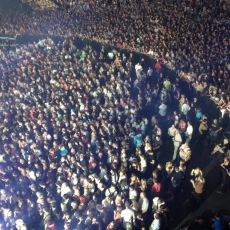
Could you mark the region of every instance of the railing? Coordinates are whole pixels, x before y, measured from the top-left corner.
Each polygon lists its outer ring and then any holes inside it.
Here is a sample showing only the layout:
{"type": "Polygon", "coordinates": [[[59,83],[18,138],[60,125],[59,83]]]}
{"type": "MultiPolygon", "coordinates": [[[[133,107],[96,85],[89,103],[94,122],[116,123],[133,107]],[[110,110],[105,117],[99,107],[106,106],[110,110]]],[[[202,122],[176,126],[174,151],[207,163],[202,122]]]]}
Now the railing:
{"type": "Polygon", "coordinates": [[[1,47],[8,46],[16,46],[17,42],[17,37],[21,35],[19,34],[17,34],[13,37],[9,35],[7,35],[1,34],[0,37],[0,45],[1,47]]]}

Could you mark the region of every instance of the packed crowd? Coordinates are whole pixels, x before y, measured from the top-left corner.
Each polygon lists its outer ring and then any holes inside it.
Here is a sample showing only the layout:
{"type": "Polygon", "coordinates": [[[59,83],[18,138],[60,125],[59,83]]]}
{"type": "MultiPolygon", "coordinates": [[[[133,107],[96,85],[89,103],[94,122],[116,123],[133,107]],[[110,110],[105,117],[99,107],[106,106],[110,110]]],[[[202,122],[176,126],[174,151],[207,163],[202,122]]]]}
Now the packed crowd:
{"type": "Polygon", "coordinates": [[[229,26],[227,21],[228,13],[222,6],[224,2],[197,1],[193,2],[148,3],[127,1],[114,4],[84,7],[61,8],[56,11],[41,12],[20,10],[2,10],[0,23],[1,33],[6,34],[26,33],[36,35],[44,34],[64,36],[68,38],[64,42],[54,43],[49,37],[36,43],[19,46],[14,50],[2,49],[0,54],[1,96],[1,121],[0,188],[1,216],[0,229],[114,229],[144,229],[150,226],[151,230],[166,229],[171,221],[170,208],[174,200],[183,190],[184,180],[189,177],[194,190],[190,200],[192,205],[201,205],[205,180],[204,175],[198,167],[186,173],[187,166],[193,156],[189,143],[192,141],[201,146],[208,137],[213,148],[212,154],[219,152],[226,155],[221,163],[221,188],[219,193],[225,193],[229,188],[230,179],[229,142],[225,139],[217,145],[218,134],[228,125],[230,105],[228,92],[229,60],[229,26]],[[76,36],[84,37],[117,47],[118,51],[107,51],[103,45],[99,53],[89,46],[82,50],[77,49],[70,38],[76,36]],[[189,81],[192,93],[189,98],[180,94],[180,79],[174,81],[164,74],[162,64],[178,71],[178,75],[189,81]],[[120,48],[149,54],[159,59],[155,66],[146,67],[144,61],[136,63],[131,52],[128,57],[120,48]],[[219,113],[211,123],[204,114],[203,108],[218,107],[219,113]],[[162,160],[166,148],[170,153],[170,159],[162,160]],[[192,140],[194,131],[198,133],[198,139],[192,140]]]}
{"type": "MultiPolygon", "coordinates": [[[[198,81],[196,85],[198,91],[202,93],[205,86],[204,81],[210,83],[216,87],[226,90],[228,86],[229,73],[230,69],[229,58],[229,11],[226,9],[228,5],[228,1],[171,1],[167,2],[161,1],[153,2],[136,1],[106,2],[100,1],[96,3],[85,6],[80,5],[76,2],[66,9],[63,5],[57,10],[40,12],[28,10],[15,10],[13,7],[7,10],[2,8],[0,24],[1,32],[7,34],[24,34],[39,35],[44,34],[48,35],[72,37],[78,36],[84,38],[88,38],[106,44],[128,50],[147,54],[162,61],[169,68],[178,71],[178,75],[193,83],[198,81]]],[[[17,9],[18,4],[14,4],[17,9]]]]}
{"type": "MultiPolygon", "coordinates": [[[[173,84],[168,77],[163,75],[160,63],[156,63],[155,68],[150,67],[146,72],[140,63],[133,63],[132,55],[128,56],[114,51],[114,59],[103,60],[107,55],[103,47],[99,54],[90,47],[85,47],[84,51],[77,50],[71,40],[56,44],[48,38],[37,43],[19,46],[14,51],[5,49],[1,50],[1,152],[0,156],[1,196],[1,222],[0,229],[138,229],[144,229],[150,225],[151,230],[166,229],[171,220],[169,208],[179,193],[183,191],[183,183],[186,173],[186,167],[192,156],[189,144],[192,138],[193,128],[191,121],[198,122],[200,136],[199,141],[208,134],[207,121],[200,110],[196,97],[190,104],[184,94],[180,95],[178,80],[173,84]],[[164,145],[170,145],[168,148],[171,153],[171,159],[164,165],[162,159],[164,145]],[[167,136],[165,144],[161,141],[163,136],[167,136]],[[164,132],[168,128],[168,135],[164,132]]],[[[202,172],[198,167],[189,172],[194,190],[190,203],[197,206],[201,203],[205,180],[202,172]]],[[[210,135],[214,141],[221,128],[217,120],[213,120],[210,135]]],[[[223,192],[227,191],[229,184],[229,174],[223,177],[223,192]]],[[[229,162],[227,157],[221,167],[229,168],[229,162]]],[[[227,153],[228,147],[222,151],[227,153]]],[[[224,112],[228,115],[228,109],[224,112]]]]}

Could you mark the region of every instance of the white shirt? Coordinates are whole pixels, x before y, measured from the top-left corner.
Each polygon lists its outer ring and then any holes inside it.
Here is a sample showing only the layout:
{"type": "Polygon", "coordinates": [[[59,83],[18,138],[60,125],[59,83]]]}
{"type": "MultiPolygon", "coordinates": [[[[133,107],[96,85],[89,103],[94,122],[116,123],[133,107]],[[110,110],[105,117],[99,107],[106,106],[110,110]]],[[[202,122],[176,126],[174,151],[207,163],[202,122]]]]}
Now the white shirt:
{"type": "Polygon", "coordinates": [[[84,111],[85,109],[85,107],[83,103],[80,105],[80,111],[84,111]]]}
{"type": "Polygon", "coordinates": [[[168,135],[171,136],[175,136],[175,134],[176,128],[174,127],[175,128],[170,127],[168,130],[168,135]]]}
{"type": "Polygon", "coordinates": [[[36,179],[35,172],[33,171],[29,171],[29,177],[33,180],[35,181],[36,179]]]}
{"type": "Polygon", "coordinates": [[[116,190],[112,191],[109,187],[107,190],[106,188],[105,195],[106,196],[111,196],[109,195],[113,196],[116,196],[117,195],[117,191],[116,190]]]}
{"type": "Polygon", "coordinates": [[[149,204],[149,202],[147,198],[145,199],[140,198],[139,202],[141,210],[142,211],[148,210],[149,204]]]}
{"type": "Polygon", "coordinates": [[[154,69],[149,69],[147,72],[147,76],[152,76],[153,70],[154,69]]]}
{"type": "Polygon", "coordinates": [[[149,55],[153,55],[153,51],[151,49],[148,53],[149,55]]]}
{"type": "Polygon", "coordinates": [[[174,118],[174,125],[177,125],[179,121],[179,117],[176,115],[174,118]]]}
{"type": "Polygon", "coordinates": [[[138,195],[136,190],[131,190],[133,191],[129,191],[129,199],[131,200],[135,199],[138,195]]]}
{"type": "Polygon", "coordinates": [[[78,178],[72,178],[70,182],[71,185],[77,185],[78,183],[78,178]]]}
{"type": "Polygon", "coordinates": [[[174,141],[175,139],[174,144],[175,146],[179,146],[181,144],[182,140],[180,133],[176,134],[174,137],[174,141]]]}
{"type": "Polygon", "coordinates": [[[158,209],[158,201],[160,198],[159,197],[155,197],[152,201],[154,206],[154,211],[157,211],[158,209]]]}
{"type": "Polygon", "coordinates": [[[69,186],[61,186],[61,196],[63,197],[65,194],[70,193],[71,193],[71,190],[69,186]]]}
{"type": "Polygon", "coordinates": [[[162,103],[159,107],[159,113],[161,116],[165,116],[166,115],[167,105],[163,104],[162,103]]]}
{"type": "Polygon", "coordinates": [[[160,228],[160,220],[158,219],[154,219],[151,225],[151,228],[154,230],[159,230],[160,228]]]}
{"type": "Polygon", "coordinates": [[[147,163],[146,160],[142,160],[140,162],[141,166],[141,170],[142,169],[147,167],[147,163]]]}
{"type": "Polygon", "coordinates": [[[192,135],[193,131],[193,127],[194,126],[191,125],[187,126],[186,134],[187,133],[190,137],[192,135]]]}
{"type": "Polygon", "coordinates": [[[111,52],[109,52],[108,55],[109,59],[113,59],[114,58],[114,54],[111,52]]]}
{"type": "Polygon", "coordinates": [[[134,211],[130,209],[124,209],[126,210],[122,210],[121,215],[121,216],[123,219],[123,225],[124,229],[126,227],[126,223],[132,223],[132,218],[134,215],[134,211]]]}
{"type": "Polygon", "coordinates": [[[118,175],[116,173],[113,175],[111,175],[111,182],[115,184],[117,183],[118,179],[118,175]]]}
{"type": "Polygon", "coordinates": [[[140,64],[136,64],[135,67],[135,69],[136,71],[141,70],[142,72],[143,69],[141,65],[140,64]]]}
{"type": "Polygon", "coordinates": [[[190,110],[190,106],[187,104],[183,104],[181,108],[181,112],[185,115],[187,115],[188,111],[190,110]]]}

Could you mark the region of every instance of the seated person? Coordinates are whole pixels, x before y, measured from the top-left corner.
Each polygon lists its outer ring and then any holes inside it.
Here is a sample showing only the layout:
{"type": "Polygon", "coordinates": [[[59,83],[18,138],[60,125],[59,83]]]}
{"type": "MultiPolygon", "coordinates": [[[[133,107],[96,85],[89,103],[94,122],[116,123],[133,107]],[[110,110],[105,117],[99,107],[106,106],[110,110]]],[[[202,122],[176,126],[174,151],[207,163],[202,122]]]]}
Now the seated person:
{"type": "Polygon", "coordinates": [[[225,154],[230,150],[230,142],[225,138],[220,144],[216,145],[211,153],[212,155],[218,152],[225,154]]]}

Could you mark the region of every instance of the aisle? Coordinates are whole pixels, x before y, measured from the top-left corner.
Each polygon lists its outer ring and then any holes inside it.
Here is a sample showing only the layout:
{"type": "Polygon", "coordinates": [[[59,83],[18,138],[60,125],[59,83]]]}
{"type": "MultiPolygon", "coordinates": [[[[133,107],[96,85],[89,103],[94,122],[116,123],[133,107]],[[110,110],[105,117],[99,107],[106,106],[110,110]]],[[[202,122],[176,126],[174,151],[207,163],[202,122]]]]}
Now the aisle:
{"type": "Polygon", "coordinates": [[[229,193],[221,195],[216,192],[220,186],[217,182],[219,179],[220,172],[220,168],[218,160],[221,155],[210,155],[211,150],[206,142],[202,150],[195,146],[192,149],[193,155],[190,163],[187,169],[187,173],[186,177],[184,193],[181,193],[177,200],[175,202],[172,208],[173,209],[172,216],[173,220],[170,225],[169,229],[173,229],[177,230],[186,223],[190,222],[194,218],[200,216],[204,216],[204,218],[208,218],[215,212],[221,210],[225,214],[230,212],[230,206],[229,208],[230,198],[229,193]],[[203,172],[206,181],[204,191],[203,201],[201,206],[199,208],[195,208],[190,206],[189,198],[192,190],[192,186],[190,182],[190,175],[191,170],[198,166],[199,166],[203,172]]]}

